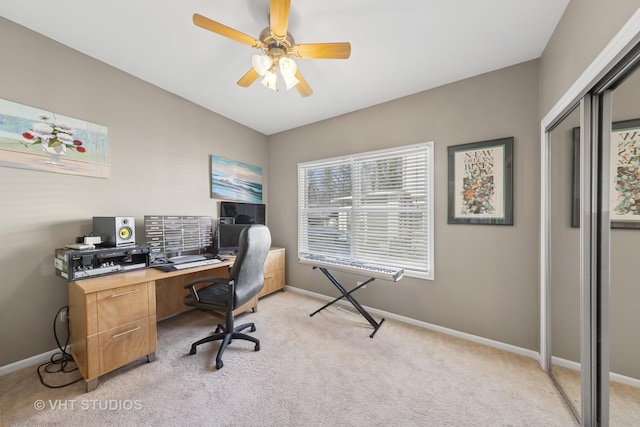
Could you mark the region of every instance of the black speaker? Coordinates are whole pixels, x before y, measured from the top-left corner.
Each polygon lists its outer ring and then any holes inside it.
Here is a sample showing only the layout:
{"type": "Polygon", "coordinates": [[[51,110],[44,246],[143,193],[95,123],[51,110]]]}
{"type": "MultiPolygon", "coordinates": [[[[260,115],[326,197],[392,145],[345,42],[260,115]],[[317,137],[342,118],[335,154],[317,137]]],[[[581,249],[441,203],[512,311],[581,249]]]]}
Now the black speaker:
{"type": "Polygon", "coordinates": [[[93,236],[100,236],[102,240],[102,246],[113,247],[131,246],[135,245],[135,217],[93,217],[93,236]]]}

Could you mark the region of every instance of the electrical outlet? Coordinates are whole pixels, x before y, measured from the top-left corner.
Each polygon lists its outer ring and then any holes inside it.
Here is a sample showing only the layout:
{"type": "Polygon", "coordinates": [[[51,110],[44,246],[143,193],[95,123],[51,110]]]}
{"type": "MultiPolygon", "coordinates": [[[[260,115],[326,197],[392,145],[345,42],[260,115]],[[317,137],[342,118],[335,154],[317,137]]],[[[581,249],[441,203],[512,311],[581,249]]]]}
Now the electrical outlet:
{"type": "Polygon", "coordinates": [[[59,321],[62,323],[66,323],[67,321],[67,316],[68,314],[66,310],[64,310],[59,313],[59,321]]]}

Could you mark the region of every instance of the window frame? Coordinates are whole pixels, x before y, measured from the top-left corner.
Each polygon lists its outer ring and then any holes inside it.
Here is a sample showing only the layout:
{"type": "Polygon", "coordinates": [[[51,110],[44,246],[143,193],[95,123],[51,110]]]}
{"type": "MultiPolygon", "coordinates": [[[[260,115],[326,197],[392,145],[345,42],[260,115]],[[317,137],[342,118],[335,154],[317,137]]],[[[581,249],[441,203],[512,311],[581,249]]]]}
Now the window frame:
{"type": "MultiPolygon", "coordinates": [[[[298,163],[298,237],[298,258],[310,255],[323,255],[355,262],[367,262],[404,268],[404,276],[434,280],[434,207],[435,203],[434,186],[434,141],[422,143],[298,163]],[[368,212],[376,217],[371,224],[353,216],[363,213],[362,204],[353,202],[375,193],[360,193],[365,181],[358,181],[359,175],[356,171],[362,171],[358,163],[372,158],[372,162],[383,161],[393,164],[399,156],[402,160],[396,168],[402,169],[400,192],[408,193],[413,200],[402,209],[373,207],[364,210],[366,218],[368,212]],[[396,223],[404,222],[411,225],[402,237],[405,241],[412,230],[420,233],[420,240],[414,239],[411,245],[417,245],[418,251],[406,251],[416,257],[403,258],[404,254],[399,254],[390,263],[385,256],[375,256],[357,251],[354,247],[371,249],[371,244],[365,239],[353,240],[362,229],[378,227],[376,237],[380,237],[380,225],[392,220],[396,223]],[[325,178],[324,187],[334,184],[332,189],[311,193],[309,176],[315,172],[330,176],[325,178]],[[336,245],[331,234],[332,230],[337,233],[346,231],[342,240],[343,245],[336,245]],[[344,174],[340,171],[334,174],[331,169],[346,166],[349,170],[344,174]],[[326,223],[330,217],[334,219],[334,226],[330,227],[320,224],[322,219],[326,223]],[[323,234],[317,241],[309,231],[316,224],[314,232],[323,234]],[[327,194],[343,196],[324,200],[319,199],[327,194]],[[350,203],[335,203],[339,199],[351,199],[350,203]],[[413,178],[419,174],[417,187],[413,178]],[[316,245],[316,249],[309,249],[312,243],[316,245]],[[407,177],[407,171],[412,173],[413,177],[407,177]],[[414,164],[411,168],[406,168],[408,163],[414,164]],[[314,202],[319,204],[315,207],[310,207],[314,202]],[[309,218],[315,213],[315,219],[309,218]]],[[[376,172],[375,177],[383,184],[393,181],[392,185],[398,185],[398,179],[392,180],[387,172],[376,172]]],[[[313,188],[318,188],[323,182],[318,178],[313,188]]]]}

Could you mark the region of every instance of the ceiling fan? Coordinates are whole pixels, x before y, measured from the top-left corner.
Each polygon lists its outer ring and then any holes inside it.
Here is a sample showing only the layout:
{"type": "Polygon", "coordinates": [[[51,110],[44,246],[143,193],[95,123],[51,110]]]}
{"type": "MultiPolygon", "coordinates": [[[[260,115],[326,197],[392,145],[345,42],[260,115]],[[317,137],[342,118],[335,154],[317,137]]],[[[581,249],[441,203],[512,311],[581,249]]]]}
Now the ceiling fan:
{"type": "Polygon", "coordinates": [[[247,73],[238,80],[237,84],[243,87],[248,87],[259,77],[263,77],[262,83],[271,89],[278,90],[276,70],[279,69],[287,89],[295,86],[299,93],[305,98],[314,92],[301,74],[291,57],[306,59],[346,59],[350,57],[351,47],[350,42],[302,44],[296,44],[292,36],[287,31],[290,7],[290,0],[270,0],[269,27],[263,29],[257,39],[241,32],[196,13],[193,17],[194,25],[263,51],[263,55],[253,55],[252,66],[247,73]]]}

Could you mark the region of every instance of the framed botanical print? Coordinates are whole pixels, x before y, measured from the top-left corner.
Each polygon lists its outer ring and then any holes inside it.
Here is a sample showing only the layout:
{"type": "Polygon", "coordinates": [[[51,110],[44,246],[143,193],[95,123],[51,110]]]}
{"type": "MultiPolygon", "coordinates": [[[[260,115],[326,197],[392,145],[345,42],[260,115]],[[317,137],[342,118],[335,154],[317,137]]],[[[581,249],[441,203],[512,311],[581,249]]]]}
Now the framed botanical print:
{"type": "MultiPolygon", "coordinates": [[[[610,188],[610,218],[611,228],[624,229],[640,229],[640,119],[632,119],[612,123],[612,128],[610,148],[610,174],[609,178],[610,188]]],[[[580,219],[580,128],[576,126],[573,130],[573,176],[571,208],[571,227],[579,227],[580,219]]]]}
{"type": "Polygon", "coordinates": [[[470,224],[513,225],[513,149],[514,137],[457,145],[448,147],[448,224],[470,224]]]}

